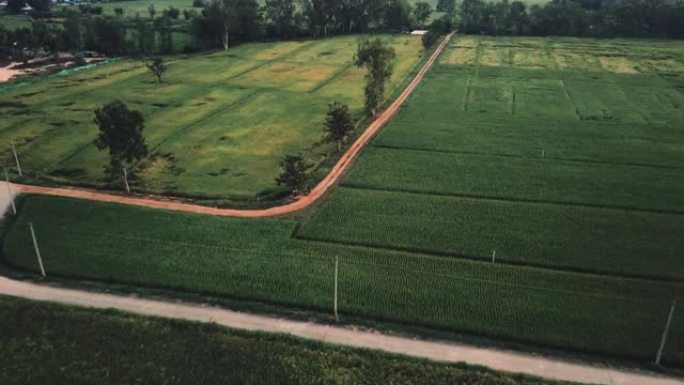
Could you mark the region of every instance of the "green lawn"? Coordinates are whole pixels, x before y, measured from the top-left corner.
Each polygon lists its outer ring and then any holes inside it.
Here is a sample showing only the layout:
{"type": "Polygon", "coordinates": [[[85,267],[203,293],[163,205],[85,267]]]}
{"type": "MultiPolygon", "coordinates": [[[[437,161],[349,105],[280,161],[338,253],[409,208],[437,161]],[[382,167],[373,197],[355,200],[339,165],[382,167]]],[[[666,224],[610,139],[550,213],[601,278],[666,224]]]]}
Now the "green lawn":
{"type": "Polygon", "coordinates": [[[480,385],[549,385],[562,383],[519,375],[505,374],[459,364],[442,364],[366,350],[345,348],[278,335],[242,332],[204,324],[143,317],[109,311],[89,310],[4,297],[0,297],[0,327],[4,331],[0,336],[0,359],[3,363],[0,382],[5,385],[60,383],[77,384],[93,383],[102,384],[187,384],[191,383],[212,384],[286,384],[417,384],[476,383],[480,385]]]}
{"type": "MultiPolygon", "coordinates": [[[[679,41],[617,40],[457,37],[396,117],[367,148],[341,183],[317,206],[291,217],[255,220],[205,217],[49,197],[28,197],[7,232],[3,246],[5,261],[24,270],[37,271],[27,222],[34,222],[49,275],[200,293],[328,313],[331,308],[334,258],[340,257],[340,308],[343,318],[352,316],[565,350],[653,361],[671,303],[684,295],[684,272],[681,261],[683,223],[681,184],[684,162],[682,45],[679,41]]],[[[678,309],[663,360],[669,366],[684,367],[684,318],[678,309]]],[[[308,62],[326,48],[312,46],[289,52],[290,61],[308,62]]],[[[250,84],[264,81],[262,76],[248,75],[250,84]]],[[[284,78],[282,87],[300,87],[284,78]]],[[[315,92],[334,92],[326,84],[315,92]]],[[[239,99],[243,96],[226,93],[222,97],[239,99]]],[[[269,63],[256,71],[270,71],[269,63]]],[[[315,64],[327,67],[326,59],[315,64]]]]}
{"type": "MultiPolygon", "coordinates": [[[[107,153],[98,151],[92,143],[98,130],[93,121],[93,109],[117,98],[142,112],[145,119],[145,136],[152,156],[136,168],[139,175],[134,188],[140,191],[223,200],[235,204],[269,194],[276,187],[274,179],[279,172],[279,163],[286,154],[303,152],[315,162],[321,162],[325,147],[314,148],[323,136],[323,123],[328,103],[336,100],[349,104],[356,118],[361,118],[363,98],[364,72],[351,64],[357,43],[363,36],[347,36],[322,40],[273,43],[247,44],[225,52],[170,58],[169,69],[162,85],[156,85],[154,78],[139,61],[123,60],[63,77],[55,77],[0,91],[0,112],[8,118],[0,121],[0,153],[4,153],[7,164],[11,164],[11,140],[16,140],[23,169],[28,175],[61,183],[100,186],[106,185],[104,168],[107,163],[107,153]]],[[[388,88],[388,96],[397,90],[421,58],[420,38],[383,34],[382,38],[392,43],[398,55],[393,76],[388,88]]]]}

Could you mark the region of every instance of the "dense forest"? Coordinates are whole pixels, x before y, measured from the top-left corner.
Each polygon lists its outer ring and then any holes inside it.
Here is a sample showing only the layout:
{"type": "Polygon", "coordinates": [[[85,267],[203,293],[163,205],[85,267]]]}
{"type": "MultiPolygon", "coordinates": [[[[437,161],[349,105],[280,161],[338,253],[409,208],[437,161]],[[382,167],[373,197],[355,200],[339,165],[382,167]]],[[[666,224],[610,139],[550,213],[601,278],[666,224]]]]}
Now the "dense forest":
{"type": "MultiPolygon", "coordinates": [[[[49,0],[31,0],[33,25],[8,31],[0,25],[0,47],[4,56],[23,56],[28,51],[41,50],[47,52],[93,50],[109,55],[145,55],[220,48],[227,49],[232,45],[250,41],[316,37],[373,31],[407,31],[418,28],[428,28],[434,31],[424,40],[428,46],[440,34],[456,25],[460,33],[500,35],[515,35],[601,37],[637,37],[684,38],[684,0],[554,0],[543,5],[528,6],[520,1],[489,2],[482,0],[464,0],[458,5],[455,0],[439,0],[435,10],[427,1],[412,4],[404,0],[266,0],[262,6],[255,0],[194,0],[192,9],[179,10],[174,8],[157,11],[151,6],[147,14],[124,17],[122,7],[114,15],[104,15],[97,3],[66,7],[53,6],[49,0]],[[191,37],[179,50],[174,40],[174,34],[187,34],[191,37]],[[432,17],[434,11],[440,12],[441,18],[432,17]]],[[[6,11],[19,12],[26,0],[9,0],[6,11]]]]}

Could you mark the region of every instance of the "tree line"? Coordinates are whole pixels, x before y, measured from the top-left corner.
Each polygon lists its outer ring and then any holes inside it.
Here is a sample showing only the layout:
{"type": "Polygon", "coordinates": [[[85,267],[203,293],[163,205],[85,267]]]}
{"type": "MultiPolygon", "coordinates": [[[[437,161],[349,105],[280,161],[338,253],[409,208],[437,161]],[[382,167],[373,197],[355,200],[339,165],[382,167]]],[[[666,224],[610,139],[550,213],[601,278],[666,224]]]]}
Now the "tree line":
{"type": "MultiPolygon", "coordinates": [[[[413,6],[405,0],[266,0],[263,6],[255,0],[193,0],[193,8],[181,11],[173,7],[159,11],[151,4],[145,14],[125,15],[125,8],[116,8],[113,15],[104,15],[101,6],[82,4],[77,7],[52,7],[49,0],[30,0],[29,4],[34,6],[32,27],[25,27],[14,30],[6,30],[0,24],[0,47],[7,53],[13,50],[16,55],[28,50],[36,51],[41,49],[48,52],[93,50],[112,56],[123,55],[148,55],[156,53],[166,54],[181,50],[186,52],[217,48],[227,49],[232,45],[251,41],[311,37],[324,37],[332,35],[378,31],[404,31],[426,27],[433,10],[428,2],[420,2],[413,6]],[[174,33],[188,33],[192,38],[192,43],[184,47],[174,47],[174,33]]],[[[10,0],[7,10],[17,12],[26,4],[24,0],[10,0]]]]}
{"type": "Polygon", "coordinates": [[[462,0],[459,12],[459,32],[474,34],[507,35],[562,36],[591,37],[641,37],[680,38],[684,37],[684,0],[553,0],[543,5],[533,5],[529,8],[524,2],[503,0],[496,2],[489,2],[482,0],[462,0]]]}

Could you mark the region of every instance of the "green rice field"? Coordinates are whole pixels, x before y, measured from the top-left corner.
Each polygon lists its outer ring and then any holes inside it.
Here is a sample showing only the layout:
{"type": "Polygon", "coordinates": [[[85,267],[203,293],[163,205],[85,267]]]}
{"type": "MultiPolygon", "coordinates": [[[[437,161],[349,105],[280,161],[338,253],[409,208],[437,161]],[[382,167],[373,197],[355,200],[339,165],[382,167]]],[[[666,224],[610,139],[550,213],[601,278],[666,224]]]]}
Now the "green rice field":
{"type": "MultiPolygon", "coordinates": [[[[376,138],[337,187],[316,206],[289,217],[265,219],[218,218],[50,197],[29,196],[22,199],[18,217],[9,220],[2,249],[5,261],[15,268],[36,273],[37,267],[27,223],[34,222],[48,276],[119,283],[141,288],[160,288],[324,313],[332,312],[334,261],[340,262],[340,314],[401,327],[414,327],[525,344],[533,349],[546,348],[620,358],[642,363],[653,363],[673,300],[682,300],[684,281],[681,256],[684,215],[682,208],[684,88],[684,44],[668,41],[456,37],[393,121],[376,138]]],[[[677,307],[662,360],[666,366],[684,368],[684,307],[677,307]]]]}
{"type": "MultiPolygon", "coordinates": [[[[325,147],[317,146],[323,136],[323,124],[328,104],[334,101],[347,103],[358,120],[362,118],[364,71],[353,66],[353,56],[360,36],[346,36],[323,40],[248,44],[223,52],[170,58],[168,73],[160,86],[140,61],[122,60],[65,76],[57,76],[27,84],[0,89],[0,154],[4,154],[6,165],[12,165],[11,141],[15,141],[24,172],[36,180],[99,187],[106,186],[104,167],[108,164],[108,153],[98,151],[93,142],[97,132],[92,113],[96,107],[117,99],[142,112],[145,120],[144,135],[152,156],[135,168],[138,176],[134,189],[146,192],[226,201],[233,204],[260,199],[273,193],[280,160],[287,154],[303,152],[314,162],[324,162],[325,147]]],[[[423,53],[419,38],[399,35],[382,35],[383,39],[390,42],[397,52],[394,73],[388,88],[388,96],[400,87],[419,63],[423,53]]]]}

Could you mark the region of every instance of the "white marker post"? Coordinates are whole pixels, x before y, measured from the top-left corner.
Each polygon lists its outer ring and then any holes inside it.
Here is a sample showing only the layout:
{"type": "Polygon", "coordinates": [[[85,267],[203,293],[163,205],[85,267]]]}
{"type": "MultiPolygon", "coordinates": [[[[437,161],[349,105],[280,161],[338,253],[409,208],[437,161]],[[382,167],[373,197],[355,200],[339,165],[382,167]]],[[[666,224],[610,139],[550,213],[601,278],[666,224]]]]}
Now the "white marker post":
{"type": "Polygon", "coordinates": [[[42,260],[39,249],[32,222],[30,222],[29,225],[35,250],[41,273],[43,277],[46,277],[46,275],[42,260]]]}
{"type": "Polygon", "coordinates": [[[495,263],[496,254],[496,250],[493,250],[492,257],[492,263],[495,263]]]}
{"type": "Polygon", "coordinates": [[[335,322],[339,322],[338,311],[338,277],[339,263],[338,256],[336,256],[335,263],[334,287],[334,310],[335,322]]]}
{"type": "Polygon", "coordinates": [[[661,340],[660,346],[655,360],[655,365],[660,365],[661,358],[665,347],[667,338],[676,306],[676,298],[672,304],[661,340]]]}
{"type": "Polygon", "coordinates": [[[16,207],[15,205],[13,193],[9,179],[8,173],[6,168],[4,168],[4,173],[6,181],[7,188],[11,205],[13,213],[15,216],[17,213],[16,207]]]}
{"type": "Polygon", "coordinates": [[[13,153],[15,160],[17,169],[19,176],[22,176],[22,171],[18,157],[16,150],[15,144],[14,140],[11,141],[13,152],[13,153]]]}
{"type": "Polygon", "coordinates": [[[542,150],[542,158],[546,157],[545,156],[545,150],[542,150]]]}
{"type": "Polygon", "coordinates": [[[127,171],[125,167],[123,169],[123,173],[125,186],[127,193],[130,193],[130,189],[127,178],[127,171]]]}

